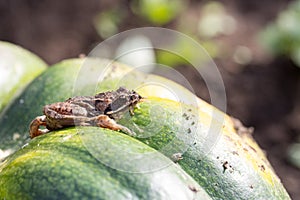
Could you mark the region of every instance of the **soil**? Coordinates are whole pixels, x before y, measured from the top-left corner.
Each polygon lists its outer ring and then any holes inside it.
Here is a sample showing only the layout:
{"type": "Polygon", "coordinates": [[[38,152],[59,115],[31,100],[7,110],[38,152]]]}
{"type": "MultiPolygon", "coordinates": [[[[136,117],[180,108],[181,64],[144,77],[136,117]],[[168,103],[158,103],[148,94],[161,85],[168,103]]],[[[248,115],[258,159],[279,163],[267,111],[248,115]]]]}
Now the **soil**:
{"type": "MultiPolygon", "coordinates": [[[[231,56],[219,58],[215,60],[225,85],[227,98],[227,113],[241,120],[247,126],[255,127],[254,136],[261,147],[265,150],[272,165],[293,199],[300,199],[300,170],[292,165],[287,160],[287,150],[290,144],[296,141],[299,136],[300,130],[299,118],[300,114],[300,68],[296,66],[287,57],[273,58],[267,54],[255,39],[255,35],[270,22],[275,19],[277,14],[286,7],[289,1],[279,0],[254,0],[250,1],[222,0],[228,13],[236,19],[237,29],[233,34],[216,38],[222,44],[228,55],[232,55],[237,45],[247,46],[253,54],[253,59],[251,63],[246,65],[240,65],[234,62],[231,56]]],[[[18,44],[42,57],[47,63],[52,64],[66,58],[76,57],[82,53],[87,53],[102,40],[98,35],[93,25],[93,20],[96,14],[118,4],[125,10],[130,11],[126,1],[119,1],[75,0],[71,1],[33,0],[0,0],[0,39],[18,44]]],[[[187,78],[198,95],[209,102],[209,97],[204,83],[201,78],[196,76],[193,69],[183,66],[175,68],[187,78]]],[[[132,20],[134,14],[129,12],[129,14],[120,26],[120,31],[143,26],[153,26],[142,19],[132,20]]],[[[201,5],[207,1],[190,0],[191,9],[201,5]]],[[[173,28],[171,23],[167,28],[173,28]]]]}

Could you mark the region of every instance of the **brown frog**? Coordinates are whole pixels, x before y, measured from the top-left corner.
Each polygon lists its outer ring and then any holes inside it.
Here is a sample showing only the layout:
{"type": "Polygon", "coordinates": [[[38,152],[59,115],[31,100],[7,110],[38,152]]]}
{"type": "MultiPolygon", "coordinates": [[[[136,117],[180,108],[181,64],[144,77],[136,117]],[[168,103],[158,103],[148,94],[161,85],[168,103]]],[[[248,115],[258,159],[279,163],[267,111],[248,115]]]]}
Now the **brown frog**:
{"type": "Polygon", "coordinates": [[[142,98],[139,94],[132,90],[128,90],[125,88],[121,87],[117,90],[100,93],[94,96],[78,96],[67,99],[65,102],[59,102],[44,106],[43,113],[45,115],[36,117],[30,124],[30,137],[32,138],[48,132],[52,130],[55,130],[71,126],[96,126],[124,132],[130,135],[135,135],[128,128],[116,123],[116,120],[120,119],[125,112],[129,110],[132,115],[134,107],[142,98]],[[43,125],[48,129],[38,129],[43,125]]]}

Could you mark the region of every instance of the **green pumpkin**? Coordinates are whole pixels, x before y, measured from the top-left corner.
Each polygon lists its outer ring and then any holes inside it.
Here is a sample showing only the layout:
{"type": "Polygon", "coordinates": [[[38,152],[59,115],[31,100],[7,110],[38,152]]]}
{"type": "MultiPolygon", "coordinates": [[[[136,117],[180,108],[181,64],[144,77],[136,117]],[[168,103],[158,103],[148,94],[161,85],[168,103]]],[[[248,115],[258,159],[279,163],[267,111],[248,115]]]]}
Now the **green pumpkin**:
{"type": "Polygon", "coordinates": [[[20,93],[26,86],[30,82],[42,72],[46,69],[47,64],[38,57],[32,53],[16,45],[6,42],[0,41],[0,55],[1,59],[0,64],[0,113],[10,101],[20,93]]]}
{"type": "MultiPolygon", "coordinates": [[[[54,132],[35,138],[31,142],[9,158],[0,167],[0,199],[108,199],[182,199],[211,199],[199,185],[178,166],[165,157],[146,145],[124,134],[104,129],[93,127],[85,127],[79,130],[72,128],[54,132]],[[141,165],[155,165],[157,162],[164,163],[164,168],[159,170],[132,172],[122,171],[111,167],[104,161],[98,160],[89,153],[83,144],[82,138],[87,134],[97,140],[105,139],[112,148],[118,147],[127,151],[122,151],[114,152],[114,156],[119,159],[112,162],[123,161],[122,165],[126,165],[134,170],[138,170],[141,165]],[[150,154],[155,154],[155,159],[150,160],[138,159],[133,160],[129,155],[131,153],[139,154],[140,157],[146,156],[150,154]],[[193,187],[197,189],[197,192],[193,191],[193,187]]],[[[101,153],[110,157],[110,151],[101,153]]]]}
{"type": "Polygon", "coordinates": [[[67,60],[52,66],[30,84],[18,99],[11,105],[0,119],[0,137],[5,138],[0,148],[14,150],[23,147],[4,161],[0,167],[0,197],[7,198],[14,194],[34,199],[45,195],[45,198],[54,199],[59,196],[74,199],[78,198],[113,199],[131,198],[144,199],[175,199],[176,194],[186,194],[187,199],[196,194],[195,198],[206,199],[289,199],[289,196],[271,167],[264,154],[249,134],[238,134],[235,129],[230,117],[196,97],[187,90],[175,83],[164,78],[152,75],[144,74],[124,65],[106,60],[89,58],[67,60]],[[124,86],[130,89],[134,89],[146,99],[138,104],[132,117],[128,112],[117,122],[135,131],[136,137],[130,137],[122,133],[96,127],[72,128],[60,130],[29,140],[28,135],[28,125],[32,119],[41,114],[42,107],[46,104],[64,100],[74,95],[92,95],[98,92],[115,89],[119,86],[124,86]],[[167,192],[168,186],[164,186],[152,180],[160,170],[168,170],[182,186],[174,191],[174,198],[167,192]],[[150,151],[156,153],[143,156],[147,160],[137,163],[139,156],[132,158],[136,151],[141,153],[150,151]],[[182,102],[178,102],[166,88],[176,91],[183,97],[182,102]],[[182,159],[170,163],[178,154],[182,154],[182,159]],[[211,130],[215,130],[215,138],[211,138],[211,130]],[[16,132],[21,136],[16,140],[13,136],[16,132]],[[13,174],[20,178],[14,181],[13,174]],[[188,174],[185,179],[179,174],[188,174]],[[162,86],[153,83],[157,82],[165,84],[162,86]],[[42,180],[40,188],[36,185],[42,180]],[[196,186],[191,178],[197,181],[196,186]],[[158,187],[162,190],[151,190],[158,187]],[[113,67],[106,68],[111,63],[113,67]],[[99,81],[99,71],[102,76],[99,81]],[[125,195],[118,196],[119,192],[125,195]],[[22,98],[23,104],[19,103],[22,98]]]}

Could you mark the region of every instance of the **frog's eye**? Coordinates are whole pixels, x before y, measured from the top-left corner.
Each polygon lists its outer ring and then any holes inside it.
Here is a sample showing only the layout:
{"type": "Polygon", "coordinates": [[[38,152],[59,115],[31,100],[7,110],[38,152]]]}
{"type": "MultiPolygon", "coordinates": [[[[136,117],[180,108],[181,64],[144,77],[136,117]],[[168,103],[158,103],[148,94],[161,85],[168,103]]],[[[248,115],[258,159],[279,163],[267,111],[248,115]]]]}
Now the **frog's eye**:
{"type": "Polygon", "coordinates": [[[130,100],[133,101],[138,100],[143,98],[139,95],[139,94],[134,91],[133,91],[131,95],[130,96],[130,100]]]}
{"type": "Polygon", "coordinates": [[[128,99],[127,99],[123,96],[122,96],[118,98],[114,101],[106,108],[105,113],[110,114],[110,113],[114,113],[122,110],[127,107],[128,103],[128,99]]]}

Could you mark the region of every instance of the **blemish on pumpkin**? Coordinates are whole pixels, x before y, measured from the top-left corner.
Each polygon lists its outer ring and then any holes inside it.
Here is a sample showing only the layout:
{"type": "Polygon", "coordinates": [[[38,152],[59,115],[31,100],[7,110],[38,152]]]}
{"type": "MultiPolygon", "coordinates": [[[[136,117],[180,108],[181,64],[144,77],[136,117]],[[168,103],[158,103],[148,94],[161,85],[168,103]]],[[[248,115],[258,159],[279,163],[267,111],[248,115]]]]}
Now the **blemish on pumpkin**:
{"type": "Polygon", "coordinates": [[[192,185],[190,185],[188,186],[190,190],[196,193],[199,192],[199,189],[192,185]]]}
{"type": "Polygon", "coordinates": [[[222,164],[223,168],[223,173],[225,173],[225,172],[229,167],[228,161],[226,161],[222,164]]]}
{"type": "Polygon", "coordinates": [[[248,145],[251,149],[252,150],[256,153],[257,152],[255,148],[254,148],[248,144],[248,145]]]}
{"type": "Polygon", "coordinates": [[[28,143],[25,144],[21,147],[22,149],[28,146],[30,144],[28,143]]]}
{"type": "Polygon", "coordinates": [[[234,172],[234,168],[230,165],[228,161],[226,161],[222,164],[223,168],[223,172],[224,174],[227,169],[229,170],[229,173],[233,173],[234,172]]]}
{"type": "Polygon", "coordinates": [[[262,165],[259,165],[260,170],[264,172],[265,171],[265,167],[262,163],[262,165]]]}
{"type": "Polygon", "coordinates": [[[253,127],[248,127],[250,128],[245,127],[240,120],[233,117],[231,117],[231,120],[233,124],[234,129],[235,129],[237,134],[240,135],[247,134],[251,135],[253,133],[254,129],[253,127]]]}
{"type": "Polygon", "coordinates": [[[234,172],[234,168],[230,165],[229,166],[230,169],[229,172],[232,173],[234,172]]]}
{"type": "MultiPolygon", "coordinates": [[[[236,142],[229,136],[227,135],[224,135],[225,138],[230,141],[234,143],[236,142]]],[[[236,145],[236,144],[235,143],[235,145],[236,145]]]]}
{"type": "Polygon", "coordinates": [[[13,135],[13,139],[14,141],[18,140],[21,136],[19,133],[14,133],[13,135]]]}
{"type": "Polygon", "coordinates": [[[171,156],[171,160],[175,163],[179,162],[178,161],[183,159],[183,157],[181,153],[175,153],[171,156]]]}
{"type": "Polygon", "coordinates": [[[66,141],[69,140],[72,136],[73,135],[68,135],[62,138],[64,140],[62,141],[66,141]]]}
{"type": "Polygon", "coordinates": [[[13,152],[13,150],[12,149],[8,149],[4,150],[0,149],[0,160],[4,159],[5,158],[13,152]]]}

